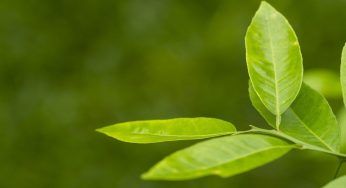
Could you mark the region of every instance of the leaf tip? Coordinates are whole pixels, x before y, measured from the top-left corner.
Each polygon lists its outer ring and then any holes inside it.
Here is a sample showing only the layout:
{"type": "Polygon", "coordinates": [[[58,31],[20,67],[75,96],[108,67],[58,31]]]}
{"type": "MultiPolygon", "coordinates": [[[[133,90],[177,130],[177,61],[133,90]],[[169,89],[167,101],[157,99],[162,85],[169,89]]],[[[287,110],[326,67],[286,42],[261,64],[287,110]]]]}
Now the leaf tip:
{"type": "Polygon", "coordinates": [[[269,4],[269,3],[265,1],[261,1],[260,8],[260,9],[263,8],[273,8],[273,6],[269,4]]]}
{"type": "Polygon", "coordinates": [[[105,134],[104,127],[99,128],[95,129],[95,131],[100,133],[105,134]]]}
{"type": "Polygon", "coordinates": [[[269,3],[265,1],[261,1],[261,7],[263,5],[264,6],[269,5],[269,3]]]}
{"type": "Polygon", "coordinates": [[[141,174],[140,178],[143,180],[152,180],[152,178],[150,174],[150,172],[146,172],[142,174],[141,174]]]}

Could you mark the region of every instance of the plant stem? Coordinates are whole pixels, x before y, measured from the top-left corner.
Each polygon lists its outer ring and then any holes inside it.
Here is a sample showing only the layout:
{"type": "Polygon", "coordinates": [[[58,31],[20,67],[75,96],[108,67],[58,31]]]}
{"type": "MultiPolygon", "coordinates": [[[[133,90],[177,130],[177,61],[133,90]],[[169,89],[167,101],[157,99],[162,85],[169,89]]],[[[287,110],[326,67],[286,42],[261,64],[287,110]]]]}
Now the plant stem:
{"type": "Polygon", "coordinates": [[[281,117],[281,115],[276,115],[276,128],[279,132],[280,131],[281,117]]]}
{"type": "Polygon", "coordinates": [[[337,169],[333,178],[334,179],[336,179],[339,173],[343,163],[344,163],[344,159],[339,158],[339,163],[337,169]]]}

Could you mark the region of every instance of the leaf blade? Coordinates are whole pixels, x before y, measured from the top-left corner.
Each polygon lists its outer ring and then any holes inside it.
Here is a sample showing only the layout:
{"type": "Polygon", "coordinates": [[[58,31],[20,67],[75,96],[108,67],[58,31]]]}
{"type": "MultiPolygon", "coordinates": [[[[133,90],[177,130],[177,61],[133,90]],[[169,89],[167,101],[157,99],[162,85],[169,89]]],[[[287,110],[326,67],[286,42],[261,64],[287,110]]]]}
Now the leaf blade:
{"type": "Polygon", "coordinates": [[[291,104],[297,96],[302,83],[303,71],[302,58],[298,41],[294,31],[284,16],[277,11],[266,2],[263,1],[259,9],[256,13],[249,27],[245,37],[247,65],[250,78],[256,92],[266,108],[272,113],[278,116],[282,114],[291,104]]]}
{"type": "MultiPolygon", "coordinates": [[[[346,106],[346,43],[345,46],[343,48],[341,60],[340,75],[341,85],[343,98],[344,106],[345,108],[346,106]]],[[[339,121],[341,129],[341,152],[346,153],[346,112],[344,107],[341,114],[340,121],[339,121]]]]}
{"type": "MultiPolygon", "coordinates": [[[[324,148],[337,153],[340,147],[340,128],[332,111],[326,99],[321,95],[305,84],[303,84],[300,93],[289,109],[282,115],[281,128],[281,132],[308,144],[324,148]]],[[[271,126],[275,126],[274,116],[269,111],[265,109],[263,103],[261,103],[251,87],[253,87],[249,83],[250,100],[251,98],[252,103],[257,110],[271,126]]]]}
{"type": "Polygon", "coordinates": [[[340,77],[342,92],[344,105],[346,106],[346,43],[344,47],[343,47],[341,59],[340,73],[340,77]]]}
{"type": "Polygon", "coordinates": [[[275,137],[264,135],[249,134],[247,135],[239,135],[222,137],[202,142],[172,154],[158,163],[141,177],[144,179],[151,180],[184,180],[202,177],[209,175],[217,175],[223,177],[227,177],[241,173],[242,173],[265,164],[282,156],[292,149],[295,146],[275,137]]]}
{"type": "Polygon", "coordinates": [[[322,188],[344,188],[346,184],[346,176],[342,176],[330,182],[322,188]]]}
{"type": "Polygon", "coordinates": [[[133,143],[153,143],[169,141],[184,140],[189,140],[200,139],[231,134],[236,132],[234,125],[228,122],[219,119],[211,118],[200,117],[198,118],[179,118],[163,120],[153,120],[137,121],[121,123],[101,128],[97,130],[97,131],[105,134],[121,141],[133,143]]]}

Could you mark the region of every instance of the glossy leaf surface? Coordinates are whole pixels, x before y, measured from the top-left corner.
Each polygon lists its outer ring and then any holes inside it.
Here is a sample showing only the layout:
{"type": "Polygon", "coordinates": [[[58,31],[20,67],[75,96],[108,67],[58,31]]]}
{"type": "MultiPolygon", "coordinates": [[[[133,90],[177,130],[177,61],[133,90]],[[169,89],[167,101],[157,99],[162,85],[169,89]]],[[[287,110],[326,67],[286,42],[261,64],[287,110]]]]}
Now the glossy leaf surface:
{"type": "MultiPolygon", "coordinates": [[[[282,119],[280,127],[280,131],[303,142],[326,149],[334,152],[338,152],[340,147],[340,128],[332,111],[326,99],[320,94],[305,84],[303,84],[299,95],[289,109],[282,115],[282,119]]],[[[275,126],[275,116],[268,111],[261,102],[256,94],[252,89],[250,84],[249,88],[250,96],[253,105],[271,126],[275,126]]]]}
{"type": "Polygon", "coordinates": [[[284,16],[277,11],[266,2],[262,2],[251,23],[246,34],[246,57],[249,75],[256,93],[267,109],[272,113],[276,115],[280,115],[289,107],[296,97],[301,87],[303,72],[302,58],[299,45],[298,40],[292,28],[284,16]]]}
{"type": "Polygon", "coordinates": [[[230,134],[236,132],[235,127],[230,123],[219,119],[211,118],[199,117],[201,118],[181,118],[162,120],[155,120],[137,121],[121,123],[113,125],[98,129],[98,131],[112,137],[125,142],[138,143],[151,143],[168,141],[183,140],[189,140],[206,138],[230,134]]]}
{"type": "Polygon", "coordinates": [[[285,154],[295,146],[275,137],[265,135],[247,134],[243,135],[239,135],[223,137],[201,142],[185,149],[179,151],[167,157],[157,164],[141,177],[145,179],[158,180],[183,180],[196,178],[209,175],[217,175],[223,177],[227,177],[241,173],[255,168],[265,164],[278,158],[285,154]]]}

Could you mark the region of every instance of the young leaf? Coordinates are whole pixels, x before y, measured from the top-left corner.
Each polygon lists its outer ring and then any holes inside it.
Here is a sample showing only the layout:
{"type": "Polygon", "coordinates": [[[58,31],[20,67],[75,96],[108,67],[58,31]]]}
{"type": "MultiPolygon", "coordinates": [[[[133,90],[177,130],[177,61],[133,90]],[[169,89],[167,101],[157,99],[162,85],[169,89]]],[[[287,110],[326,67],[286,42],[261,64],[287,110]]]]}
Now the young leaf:
{"type": "Polygon", "coordinates": [[[346,176],[342,176],[332,181],[323,187],[324,188],[345,188],[346,184],[346,176]]]}
{"type": "Polygon", "coordinates": [[[172,154],[161,161],[152,168],[146,173],[142,175],[142,179],[155,180],[186,180],[211,175],[217,175],[223,177],[227,177],[242,173],[263,165],[280,157],[296,146],[293,145],[275,137],[265,135],[247,134],[239,135],[223,137],[201,142],[172,154]]]}
{"type": "MultiPolygon", "coordinates": [[[[320,147],[334,152],[338,152],[340,147],[340,128],[332,111],[326,99],[321,95],[305,84],[303,84],[300,92],[297,98],[282,116],[282,118],[280,131],[290,136],[308,144],[320,147]]],[[[261,102],[256,94],[253,90],[251,84],[249,84],[250,99],[251,99],[253,105],[271,126],[275,126],[275,116],[268,111],[261,102]]]]}
{"type": "MultiPolygon", "coordinates": [[[[266,2],[262,2],[261,6],[255,15],[247,31],[245,39],[246,47],[246,58],[249,75],[255,91],[260,99],[268,110],[279,117],[289,107],[296,97],[301,86],[303,74],[302,58],[298,41],[293,29],[283,15],[282,15],[266,2]]],[[[279,122],[275,123],[278,127],[279,122]]]]}
{"type": "Polygon", "coordinates": [[[206,138],[230,134],[236,132],[234,125],[228,122],[219,119],[211,118],[199,117],[201,118],[180,118],[164,120],[155,120],[137,121],[121,123],[101,128],[96,130],[111,137],[112,137],[125,142],[138,143],[152,143],[168,141],[201,139],[206,138]]]}

